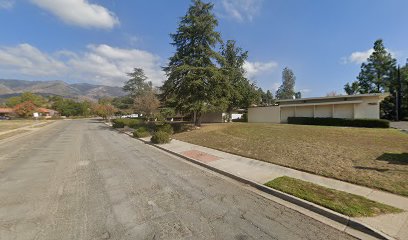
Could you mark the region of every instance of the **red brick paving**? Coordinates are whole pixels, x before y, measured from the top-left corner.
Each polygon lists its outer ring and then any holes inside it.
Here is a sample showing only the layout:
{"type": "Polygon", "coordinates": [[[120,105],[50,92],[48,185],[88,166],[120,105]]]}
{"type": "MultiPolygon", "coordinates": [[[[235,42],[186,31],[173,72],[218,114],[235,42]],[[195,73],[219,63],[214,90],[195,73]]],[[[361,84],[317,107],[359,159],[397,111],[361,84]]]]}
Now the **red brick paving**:
{"type": "Polygon", "coordinates": [[[187,157],[192,158],[199,161],[206,163],[207,163],[221,159],[222,158],[196,150],[191,150],[189,151],[181,152],[181,154],[187,157]]]}

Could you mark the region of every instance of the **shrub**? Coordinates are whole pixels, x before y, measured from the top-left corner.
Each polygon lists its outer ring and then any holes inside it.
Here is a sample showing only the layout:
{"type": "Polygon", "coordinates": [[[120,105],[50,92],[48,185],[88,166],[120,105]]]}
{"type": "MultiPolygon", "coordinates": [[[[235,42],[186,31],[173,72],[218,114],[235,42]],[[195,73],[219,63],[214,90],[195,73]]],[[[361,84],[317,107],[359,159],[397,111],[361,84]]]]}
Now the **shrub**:
{"type": "Polygon", "coordinates": [[[243,122],[248,122],[248,114],[246,113],[244,113],[241,118],[243,122]]]}
{"type": "Polygon", "coordinates": [[[154,133],[154,134],[151,138],[151,142],[156,144],[160,144],[169,143],[171,141],[170,136],[170,134],[166,132],[162,131],[158,131],[154,133]]]}
{"type": "Polygon", "coordinates": [[[131,128],[135,128],[135,129],[142,125],[143,123],[143,119],[126,119],[127,121],[125,123],[127,126],[131,128]]]}
{"type": "Polygon", "coordinates": [[[190,129],[190,125],[186,124],[187,123],[176,122],[172,122],[170,125],[172,126],[174,133],[180,133],[186,131],[190,129]]]}
{"type": "Polygon", "coordinates": [[[133,133],[133,136],[136,138],[144,138],[150,136],[150,134],[147,128],[143,127],[141,127],[137,128],[133,133]]]}
{"type": "Polygon", "coordinates": [[[301,117],[288,117],[288,123],[291,124],[313,125],[334,126],[344,126],[355,127],[378,128],[389,128],[390,124],[388,120],[378,119],[354,119],[332,118],[323,118],[301,117]]]}
{"type": "Polygon", "coordinates": [[[172,135],[174,132],[173,128],[170,124],[166,124],[166,123],[162,125],[158,125],[156,126],[156,130],[157,132],[160,131],[168,133],[170,135],[172,135]]]}
{"type": "Polygon", "coordinates": [[[130,127],[131,128],[136,128],[141,125],[143,124],[143,119],[127,119],[119,118],[117,119],[112,120],[114,125],[115,125],[116,122],[116,125],[120,127],[117,128],[122,128],[126,126],[130,127]]]}
{"type": "Polygon", "coordinates": [[[122,120],[120,119],[116,119],[112,120],[112,127],[115,128],[124,128],[125,126],[124,122],[119,120],[122,120]]]}

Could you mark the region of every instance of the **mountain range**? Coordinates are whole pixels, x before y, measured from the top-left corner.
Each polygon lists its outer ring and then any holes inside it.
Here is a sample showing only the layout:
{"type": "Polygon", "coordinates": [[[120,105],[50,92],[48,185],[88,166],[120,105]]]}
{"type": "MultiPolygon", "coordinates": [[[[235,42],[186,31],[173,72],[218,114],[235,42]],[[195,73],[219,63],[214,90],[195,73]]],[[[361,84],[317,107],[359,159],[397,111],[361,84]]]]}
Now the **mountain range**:
{"type": "Polygon", "coordinates": [[[63,81],[58,80],[52,81],[35,81],[4,79],[0,79],[0,98],[4,99],[10,97],[18,95],[24,92],[30,92],[38,94],[45,96],[54,95],[65,97],[65,98],[82,99],[96,100],[103,97],[117,97],[125,95],[121,87],[116,87],[101,85],[96,85],[85,83],[81,83],[69,84],[63,81]]]}

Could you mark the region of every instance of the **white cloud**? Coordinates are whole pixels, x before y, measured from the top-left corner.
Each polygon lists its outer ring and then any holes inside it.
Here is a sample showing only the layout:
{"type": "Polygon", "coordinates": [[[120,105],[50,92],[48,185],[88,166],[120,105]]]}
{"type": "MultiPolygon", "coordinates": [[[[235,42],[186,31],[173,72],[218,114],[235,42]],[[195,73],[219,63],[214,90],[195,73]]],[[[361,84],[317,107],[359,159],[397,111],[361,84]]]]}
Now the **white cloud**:
{"type": "Polygon", "coordinates": [[[261,8],[262,2],[264,0],[221,0],[221,3],[223,8],[225,12],[229,17],[234,19],[240,22],[247,21],[252,21],[255,16],[258,15],[261,8]]]}
{"type": "Polygon", "coordinates": [[[116,48],[104,44],[100,45],[88,45],[88,51],[81,55],[73,57],[67,61],[69,66],[77,71],[80,78],[97,83],[112,85],[122,86],[124,81],[125,81],[129,78],[125,74],[132,71],[134,67],[142,68],[149,79],[155,85],[160,85],[164,79],[164,74],[161,69],[159,57],[149,52],[137,49],[126,49],[116,48]]]}
{"type": "Polygon", "coordinates": [[[58,51],[52,54],[47,54],[28,44],[22,44],[15,47],[0,47],[0,72],[4,72],[16,76],[23,75],[29,77],[41,76],[58,78],[64,80],[78,80],[90,83],[110,85],[111,86],[122,86],[124,82],[128,79],[126,73],[131,72],[135,66],[144,69],[146,75],[155,86],[160,85],[165,78],[160,66],[160,58],[149,52],[137,49],[125,49],[112,47],[108,45],[88,45],[86,52],[75,52],[64,50],[58,51]]]}
{"type": "Polygon", "coordinates": [[[360,64],[366,61],[368,57],[372,54],[374,50],[372,49],[368,49],[370,50],[359,52],[361,51],[358,51],[351,53],[351,55],[345,59],[345,63],[351,63],[360,64]]]}
{"type": "Polygon", "coordinates": [[[250,78],[266,73],[274,71],[278,66],[278,63],[274,61],[264,62],[255,62],[245,61],[243,68],[245,69],[247,78],[250,78]]]}
{"type": "Polygon", "coordinates": [[[21,44],[14,47],[0,47],[0,70],[6,72],[13,74],[21,74],[33,76],[57,76],[61,72],[65,72],[67,69],[66,65],[63,62],[59,61],[40,51],[36,48],[28,44],[21,44]]]}
{"type": "Polygon", "coordinates": [[[0,0],[0,9],[10,9],[14,7],[15,1],[13,0],[0,0]]]}
{"type": "MultiPolygon", "coordinates": [[[[361,64],[367,60],[374,51],[374,49],[372,48],[365,51],[356,51],[350,54],[350,56],[341,59],[343,64],[352,63],[357,64],[361,64]]],[[[390,53],[394,58],[396,57],[396,53],[388,49],[385,50],[390,53]]]]}
{"type": "Polygon", "coordinates": [[[111,12],[104,7],[99,5],[90,3],[86,0],[31,0],[34,4],[47,11],[59,18],[67,24],[74,25],[86,28],[101,28],[110,29],[119,23],[119,21],[115,14],[111,12]]]}
{"type": "Polygon", "coordinates": [[[272,90],[276,92],[279,88],[281,84],[282,83],[276,82],[275,81],[272,85],[272,90]]]}

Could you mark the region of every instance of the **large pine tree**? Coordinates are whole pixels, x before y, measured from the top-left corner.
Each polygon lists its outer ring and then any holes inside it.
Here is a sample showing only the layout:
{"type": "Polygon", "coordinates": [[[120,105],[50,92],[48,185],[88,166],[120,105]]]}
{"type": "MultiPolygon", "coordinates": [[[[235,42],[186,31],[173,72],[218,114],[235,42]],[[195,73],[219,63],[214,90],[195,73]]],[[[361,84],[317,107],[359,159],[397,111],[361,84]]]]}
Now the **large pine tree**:
{"type": "Polygon", "coordinates": [[[380,93],[385,91],[389,91],[389,89],[392,84],[393,76],[391,75],[395,72],[396,64],[396,60],[392,56],[385,48],[381,39],[377,39],[374,44],[374,50],[365,63],[362,63],[360,72],[357,78],[360,88],[360,93],[380,93]]]}
{"type": "Polygon", "coordinates": [[[373,52],[369,57],[366,62],[362,63],[360,72],[357,77],[357,81],[353,82],[351,86],[348,82],[345,86],[345,90],[347,94],[354,94],[358,93],[362,94],[371,93],[380,93],[389,92],[390,96],[385,99],[381,104],[381,118],[394,119],[396,118],[396,112],[395,99],[397,87],[396,66],[396,61],[384,46],[382,39],[379,39],[374,42],[373,52]]]}
{"type": "Polygon", "coordinates": [[[199,0],[194,0],[187,12],[180,22],[176,33],[170,35],[173,41],[172,45],[176,47],[176,52],[169,60],[169,65],[163,68],[168,78],[164,83],[162,87],[162,95],[167,104],[177,109],[178,111],[194,113],[195,119],[195,125],[201,125],[201,114],[225,103],[225,82],[216,64],[220,57],[219,53],[213,49],[221,42],[220,34],[215,29],[218,24],[217,20],[212,12],[213,4],[203,2],[199,0]]]}
{"type": "Polygon", "coordinates": [[[291,99],[297,95],[301,96],[300,95],[300,93],[296,93],[295,90],[295,86],[296,78],[292,70],[287,67],[285,67],[282,72],[282,84],[279,88],[276,93],[276,98],[279,99],[291,99]]]}
{"type": "Polygon", "coordinates": [[[254,83],[250,82],[245,76],[245,71],[243,67],[248,55],[248,52],[237,46],[235,40],[229,40],[222,46],[221,55],[222,57],[219,62],[224,78],[227,82],[227,98],[227,104],[226,109],[229,116],[229,120],[231,120],[232,116],[231,114],[234,109],[241,108],[246,108],[256,101],[258,97],[257,91],[254,83]]]}
{"type": "Polygon", "coordinates": [[[400,71],[401,87],[401,100],[402,114],[401,118],[408,118],[408,60],[407,58],[407,63],[402,67],[400,71]]]}

